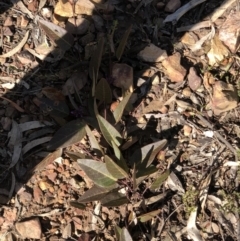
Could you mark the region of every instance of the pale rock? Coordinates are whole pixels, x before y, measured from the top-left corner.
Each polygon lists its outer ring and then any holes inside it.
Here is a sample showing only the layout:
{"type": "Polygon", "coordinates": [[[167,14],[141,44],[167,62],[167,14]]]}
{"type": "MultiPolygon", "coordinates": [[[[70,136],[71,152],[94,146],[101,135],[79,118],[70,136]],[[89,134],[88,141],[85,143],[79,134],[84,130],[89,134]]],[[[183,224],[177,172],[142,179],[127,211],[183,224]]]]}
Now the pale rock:
{"type": "Polygon", "coordinates": [[[162,50],[162,49],[158,47],[153,44],[150,44],[147,46],[142,50],[138,53],[138,58],[144,61],[149,62],[160,62],[167,58],[167,54],[165,50],[162,50]]]}
{"type": "Polygon", "coordinates": [[[115,63],[112,70],[113,84],[115,86],[121,88],[125,90],[129,90],[131,91],[133,87],[133,68],[130,66],[126,64],[119,63],[115,63]]]}
{"type": "Polygon", "coordinates": [[[216,81],[213,87],[213,95],[212,99],[210,103],[207,107],[211,107],[215,115],[218,115],[224,112],[228,111],[237,107],[238,101],[239,99],[236,87],[230,84],[228,84],[222,81],[216,81]]]}
{"type": "MultiPolygon", "coordinates": [[[[99,6],[96,4],[95,6],[94,2],[99,3],[102,1],[92,0],[77,0],[75,4],[75,14],[78,15],[86,14],[87,15],[92,15],[93,12],[96,6],[99,6]]],[[[74,13],[73,12],[73,8],[70,2],[65,0],[59,0],[56,5],[54,11],[54,13],[60,16],[65,17],[73,17],[74,13]]],[[[102,5],[101,4],[102,8],[107,8],[107,5],[102,5]]]]}
{"type": "Polygon", "coordinates": [[[164,10],[167,12],[173,13],[174,12],[181,6],[181,1],[179,0],[170,0],[167,4],[164,10]]]}
{"type": "Polygon", "coordinates": [[[240,26],[240,15],[237,13],[233,14],[230,14],[228,15],[226,20],[223,24],[219,30],[219,39],[229,48],[232,53],[235,53],[237,50],[239,46],[240,42],[240,30],[239,32],[240,26]]]}
{"type": "Polygon", "coordinates": [[[41,226],[40,222],[38,218],[34,218],[26,221],[18,222],[15,225],[16,229],[21,236],[25,239],[40,239],[42,233],[41,226]]]}
{"type": "Polygon", "coordinates": [[[162,62],[162,64],[165,69],[164,68],[164,73],[168,76],[171,82],[182,82],[184,79],[187,71],[186,70],[180,63],[181,57],[180,53],[177,52],[171,56],[170,56],[162,62]]]}

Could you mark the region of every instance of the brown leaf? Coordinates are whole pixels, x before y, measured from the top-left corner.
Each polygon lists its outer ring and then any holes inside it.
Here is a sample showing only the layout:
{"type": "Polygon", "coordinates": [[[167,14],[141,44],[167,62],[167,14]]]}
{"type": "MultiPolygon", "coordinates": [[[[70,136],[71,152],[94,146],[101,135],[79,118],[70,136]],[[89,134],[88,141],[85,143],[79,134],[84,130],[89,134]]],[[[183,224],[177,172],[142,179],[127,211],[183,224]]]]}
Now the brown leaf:
{"type": "Polygon", "coordinates": [[[55,88],[51,87],[44,87],[43,89],[42,87],[42,92],[45,96],[51,100],[56,101],[65,101],[65,97],[62,92],[55,88]]]}

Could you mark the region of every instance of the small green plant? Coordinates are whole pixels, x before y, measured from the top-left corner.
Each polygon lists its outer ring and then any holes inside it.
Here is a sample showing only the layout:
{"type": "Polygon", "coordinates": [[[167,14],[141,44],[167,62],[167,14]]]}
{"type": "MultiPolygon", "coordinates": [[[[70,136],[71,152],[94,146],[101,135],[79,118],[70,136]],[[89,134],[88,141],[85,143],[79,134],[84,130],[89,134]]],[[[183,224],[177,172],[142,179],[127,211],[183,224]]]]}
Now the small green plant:
{"type": "Polygon", "coordinates": [[[236,212],[240,213],[240,209],[237,204],[237,203],[240,199],[240,193],[235,191],[233,193],[229,194],[228,194],[223,190],[220,191],[220,195],[221,197],[223,202],[222,207],[222,211],[227,213],[228,212],[236,212]]]}
{"type": "Polygon", "coordinates": [[[196,203],[198,199],[199,191],[194,188],[195,187],[190,187],[185,193],[182,197],[182,199],[185,209],[185,210],[188,217],[192,211],[193,212],[196,206],[196,203]]]}

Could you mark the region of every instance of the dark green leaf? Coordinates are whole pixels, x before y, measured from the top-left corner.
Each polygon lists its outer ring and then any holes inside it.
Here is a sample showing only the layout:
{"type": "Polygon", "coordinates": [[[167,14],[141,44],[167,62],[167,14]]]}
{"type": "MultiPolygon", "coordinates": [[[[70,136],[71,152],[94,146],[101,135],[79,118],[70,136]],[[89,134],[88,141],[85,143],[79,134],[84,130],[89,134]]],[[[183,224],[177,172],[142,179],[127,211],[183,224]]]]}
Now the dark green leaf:
{"type": "Polygon", "coordinates": [[[69,122],[58,130],[53,137],[49,143],[47,147],[49,150],[53,150],[59,148],[63,148],[71,145],[81,141],[82,139],[86,134],[85,128],[85,124],[82,121],[78,120],[74,120],[70,122],[69,122]]]}
{"type": "Polygon", "coordinates": [[[115,184],[117,179],[112,176],[109,172],[106,167],[106,164],[101,162],[89,159],[78,159],[77,161],[81,168],[92,181],[97,185],[101,187],[109,187],[115,184]]]}
{"type": "Polygon", "coordinates": [[[80,209],[85,209],[85,205],[76,201],[70,201],[69,204],[73,207],[80,209]]]}
{"type": "Polygon", "coordinates": [[[109,144],[110,146],[112,141],[118,146],[120,146],[122,142],[122,137],[118,131],[106,120],[101,116],[98,114],[97,113],[97,118],[100,129],[102,133],[102,134],[106,140],[109,144]]]}
{"type": "Polygon", "coordinates": [[[126,173],[129,173],[129,169],[126,163],[126,160],[124,159],[120,150],[112,140],[111,144],[113,145],[111,145],[113,148],[115,157],[117,158],[117,164],[124,170],[125,170],[126,173]]]}
{"type": "Polygon", "coordinates": [[[161,209],[160,209],[153,211],[139,216],[138,219],[142,222],[146,222],[150,220],[156,216],[161,212],[161,209]]]}
{"type": "Polygon", "coordinates": [[[95,81],[98,79],[98,73],[102,57],[103,51],[104,42],[104,38],[102,36],[99,41],[97,45],[95,50],[93,52],[91,56],[91,58],[89,66],[89,74],[91,79],[95,81]]]}
{"type": "Polygon", "coordinates": [[[104,197],[101,200],[102,205],[108,207],[114,207],[119,206],[125,204],[129,202],[126,196],[127,195],[124,195],[118,192],[118,190],[115,190],[109,193],[104,197]]]}
{"type": "Polygon", "coordinates": [[[86,128],[86,132],[88,136],[91,146],[91,147],[95,153],[96,152],[100,157],[103,153],[103,152],[100,146],[99,145],[99,144],[92,132],[90,128],[86,125],[85,130],[86,128]]]}
{"type": "MultiPolygon", "coordinates": [[[[96,185],[94,186],[90,189],[85,192],[78,200],[78,202],[84,203],[88,202],[97,201],[101,200],[104,196],[112,190],[108,188],[106,188],[100,187],[96,185]]],[[[113,187],[114,189],[114,186],[113,187]]]]}
{"type": "Polygon", "coordinates": [[[118,164],[113,161],[109,156],[105,155],[105,157],[104,157],[107,169],[111,174],[111,175],[117,179],[121,179],[126,178],[128,177],[128,173],[127,173],[119,166],[118,165],[118,164]]]}
{"type": "Polygon", "coordinates": [[[98,83],[96,87],[95,94],[96,99],[97,99],[107,104],[111,103],[112,101],[112,92],[110,87],[109,84],[106,79],[102,78],[98,83]]]}
{"type": "Polygon", "coordinates": [[[165,173],[159,174],[161,175],[157,178],[156,179],[152,184],[150,190],[152,191],[156,189],[160,188],[160,187],[168,177],[170,175],[170,171],[169,169],[164,172],[165,173]]]}
{"type": "Polygon", "coordinates": [[[141,177],[148,176],[158,171],[158,170],[155,166],[151,165],[151,166],[146,167],[148,168],[144,168],[138,169],[138,167],[137,167],[137,171],[136,176],[137,178],[141,177]]]}
{"type": "Polygon", "coordinates": [[[138,165],[142,163],[146,163],[145,167],[149,166],[151,164],[155,157],[161,149],[162,150],[167,144],[167,140],[164,139],[150,144],[145,146],[140,149],[136,150],[130,158],[130,163],[133,165],[135,163],[138,165]]]}
{"type": "Polygon", "coordinates": [[[131,24],[124,34],[117,49],[116,54],[117,59],[120,60],[122,56],[124,50],[127,43],[128,38],[132,28],[132,26],[131,24]]]}
{"type": "Polygon", "coordinates": [[[130,234],[126,228],[124,227],[122,230],[120,237],[120,241],[133,241],[133,240],[130,234]]]}
{"type": "Polygon", "coordinates": [[[115,110],[114,109],[113,115],[115,119],[116,124],[118,122],[119,122],[122,116],[124,110],[132,94],[133,93],[128,93],[119,104],[115,110]]]}
{"type": "Polygon", "coordinates": [[[65,52],[66,51],[73,45],[74,41],[74,37],[63,28],[51,22],[49,22],[42,19],[38,21],[40,26],[44,31],[49,38],[59,47],[65,52]]]}

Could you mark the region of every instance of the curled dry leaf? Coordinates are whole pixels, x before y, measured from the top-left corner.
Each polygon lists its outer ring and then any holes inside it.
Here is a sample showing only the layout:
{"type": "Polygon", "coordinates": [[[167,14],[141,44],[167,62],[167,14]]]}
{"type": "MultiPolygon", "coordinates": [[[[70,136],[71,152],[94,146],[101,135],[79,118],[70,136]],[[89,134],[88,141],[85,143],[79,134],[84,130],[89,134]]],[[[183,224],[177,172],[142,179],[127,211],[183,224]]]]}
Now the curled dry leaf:
{"type": "Polygon", "coordinates": [[[213,39],[211,41],[211,48],[209,52],[207,54],[209,60],[209,64],[212,66],[217,65],[222,61],[228,56],[229,56],[229,51],[226,46],[222,43],[218,36],[215,35],[213,39]]]}
{"type": "Polygon", "coordinates": [[[216,81],[214,86],[213,89],[213,96],[211,101],[208,107],[211,107],[214,113],[217,115],[221,114],[223,112],[233,109],[237,106],[239,98],[238,95],[237,90],[233,85],[225,83],[226,82],[220,81],[216,81]]]}
{"type": "Polygon", "coordinates": [[[239,46],[240,42],[240,30],[239,32],[240,26],[240,17],[238,13],[236,11],[235,13],[229,14],[226,20],[223,24],[219,30],[219,39],[224,42],[225,45],[229,48],[232,53],[235,53],[237,50],[239,46]]]}

